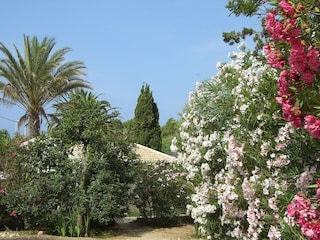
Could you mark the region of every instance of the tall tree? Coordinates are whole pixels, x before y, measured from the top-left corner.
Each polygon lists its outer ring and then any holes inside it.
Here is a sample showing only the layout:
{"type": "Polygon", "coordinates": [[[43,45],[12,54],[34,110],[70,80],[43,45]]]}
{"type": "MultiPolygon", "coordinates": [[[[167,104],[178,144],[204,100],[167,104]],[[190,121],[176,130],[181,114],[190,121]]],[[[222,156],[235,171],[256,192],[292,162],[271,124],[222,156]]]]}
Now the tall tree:
{"type": "Polygon", "coordinates": [[[134,121],[134,138],[135,142],[151,148],[156,150],[161,151],[162,142],[161,139],[161,131],[159,123],[159,113],[157,105],[154,101],[152,93],[148,84],[143,84],[138,98],[137,103],[135,110],[134,121]]]}
{"type": "MultiPolygon", "coordinates": [[[[57,111],[61,117],[57,127],[52,129],[51,136],[62,140],[69,147],[77,146],[81,165],[81,172],[78,186],[81,192],[86,194],[82,198],[83,202],[79,203],[79,206],[72,206],[80,209],[85,208],[85,212],[81,212],[93,220],[104,224],[116,217],[122,217],[127,208],[128,198],[127,183],[131,181],[130,172],[130,160],[133,155],[131,151],[130,144],[123,133],[123,128],[119,118],[119,112],[114,108],[112,108],[109,102],[104,100],[98,100],[98,96],[80,89],[73,92],[68,95],[68,101],[63,104],[57,105],[57,111]]],[[[78,225],[82,225],[82,217],[78,215],[78,225]]]]}
{"type": "Polygon", "coordinates": [[[45,108],[48,104],[69,92],[78,88],[91,88],[90,84],[81,78],[86,74],[82,71],[85,67],[83,62],[79,61],[74,61],[64,62],[65,58],[64,55],[72,50],[66,47],[52,52],[56,43],[54,38],[49,38],[45,37],[41,42],[35,37],[24,36],[24,57],[14,44],[16,58],[3,43],[0,43],[0,50],[4,56],[0,64],[0,76],[7,81],[0,80],[0,91],[2,95],[0,99],[4,103],[11,105],[15,105],[25,110],[25,114],[19,119],[19,126],[26,124],[28,125],[30,139],[40,134],[40,129],[43,118],[47,120],[51,115],[46,113],[45,108]]]}

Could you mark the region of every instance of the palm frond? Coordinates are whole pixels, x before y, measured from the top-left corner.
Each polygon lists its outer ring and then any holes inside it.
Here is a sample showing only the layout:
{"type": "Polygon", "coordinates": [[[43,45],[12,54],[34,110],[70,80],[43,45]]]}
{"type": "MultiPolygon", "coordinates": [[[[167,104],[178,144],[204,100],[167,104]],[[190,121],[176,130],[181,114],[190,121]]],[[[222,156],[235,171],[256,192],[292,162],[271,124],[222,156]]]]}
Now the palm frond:
{"type": "Polygon", "coordinates": [[[3,95],[1,101],[19,106],[25,110],[24,116],[20,120],[27,123],[32,122],[29,126],[30,128],[30,135],[38,135],[40,124],[43,118],[49,121],[48,116],[44,109],[45,106],[52,103],[56,99],[78,88],[92,88],[89,82],[85,81],[82,77],[85,76],[83,69],[85,69],[84,63],[80,61],[65,62],[65,54],[71,51],[70,47],[59,49],[53,52],[56,43],[54,38],[44,37],[41,42],[35,37],[24,36],[24,55],[20,53],[19,49],[14,45],[16,57],[8,50],[3,43],[0,43],[0,51],[6,57],[0,61],[0,76],[7,81],[0,81],[0,91],[3,95]]]}

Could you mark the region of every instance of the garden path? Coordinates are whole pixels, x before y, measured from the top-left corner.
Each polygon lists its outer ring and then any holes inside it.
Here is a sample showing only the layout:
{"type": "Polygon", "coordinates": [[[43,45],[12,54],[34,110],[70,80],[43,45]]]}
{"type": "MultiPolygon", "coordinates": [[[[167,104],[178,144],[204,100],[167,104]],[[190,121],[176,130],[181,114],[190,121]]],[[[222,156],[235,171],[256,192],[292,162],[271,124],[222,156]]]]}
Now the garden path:
{"type": "Polygon", "coordinates": [[[118,225],[114,229],[115,236],[102,236],[98,238],[76,238],[55,236],[43,234],[41,233],[37,235],[22,235],[18,233],[14,232],[0,232],[0,239],[21,240],[100,240],[104,239],[113,240],[201,240],[195,236],[195,231],[194,226],[190,224],[185,224],[180,226],[174,227],[164,228],[160,228],[145,226],[136,223],[130,219],[125,219],[119,222],[118,220],[118,225]]]}

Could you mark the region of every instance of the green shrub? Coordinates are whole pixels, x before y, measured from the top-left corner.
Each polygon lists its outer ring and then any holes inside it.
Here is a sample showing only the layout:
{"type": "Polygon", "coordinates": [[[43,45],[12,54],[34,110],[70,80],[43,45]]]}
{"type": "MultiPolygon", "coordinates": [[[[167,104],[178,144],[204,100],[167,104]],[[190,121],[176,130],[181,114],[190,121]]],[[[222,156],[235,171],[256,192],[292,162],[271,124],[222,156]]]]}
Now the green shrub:
{"type": "Polygon", "coordinates": [[[30,229],[31,228],[53,227],[62,212],[70,206],[75,206],[74,195],[77,191],[78,173],[79,164],[68,159],[68,152],[58,140],[47,140],[41,137],[35,141],[25,146],[12,146],[11,153],[5,157],[3,167],[6,177],[2,183],[5,189],[6,194],[1,197],[1,204],[5,206],[6,210],[18,225],[14,226],[15,227],[30,229]],[[23,225],[18,224],[23,221],[23,225]]]}
{"type": "Polygon", "coordinates": [[[189,192],[185,177],[186,175],[181,166],[173,163],[167,163],[159,161],[159,162],[153,164],[141,163],[138,166],[136,171],[135,186],[133,191],[134,203],[140,211],[142,218],[147,219],[155,218],[156,219],[163,223],[173,223],[178,216],[186,214],[186,207],[189,202],[188,195],[189,192]]]}
{"type": "Polygon", "coordinates": [[[122,148],[113,147],[105,144],[106,148],[99,152],[89,148],[86,155],[88,160],[85,187],[80,186],[83,166],[80,157],[71,157],[69,147],[68,150],[60,139],[47,139],[43,136],[24,146],[13,146],[4,159],[1,169],[6,173],[6,179],[2,179],[1,186],[0,203],[1,214],[0,215],[1,223],[12,229],[38,229],[45,228],[47,232],[71,236],[79,236],[88,235],[90,222],[106,225],[115,218],[124,216],[127,209],[129,195],[127,181],[130,168],[128,161],[124,164],[118,156],[122,148]]]}

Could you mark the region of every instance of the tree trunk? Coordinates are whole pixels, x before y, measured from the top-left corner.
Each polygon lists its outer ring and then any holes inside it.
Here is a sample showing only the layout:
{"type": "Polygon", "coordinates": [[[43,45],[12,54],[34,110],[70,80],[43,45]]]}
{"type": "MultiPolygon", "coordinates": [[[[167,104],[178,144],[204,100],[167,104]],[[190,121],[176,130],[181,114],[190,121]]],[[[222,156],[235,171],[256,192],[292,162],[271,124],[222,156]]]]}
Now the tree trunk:
{"type": "MultiPolygon", "coordinates": [[[[88,150],[86,145],[82,145],[81,148],[81,152],[82,152],[81,156],[82,168],[80,180],[80,185],[79,183],[80,189],[81,190],[86,191],[86,179],[87,171],[88,153],[89,155],[88,150]]],[[[77,220],[77,226],[79,226],[83,227],[83,218],[81,213],[78,213],[77,220]]]]}
{"type": "Polygon", "coordinates": [[[31,139],[39,136],[40,134],[40,119],[38,113],[37,113],[33,111],[31,112],[29,112],[29,118],[28,127],[29,131],[28,135],[31,139]]]}

